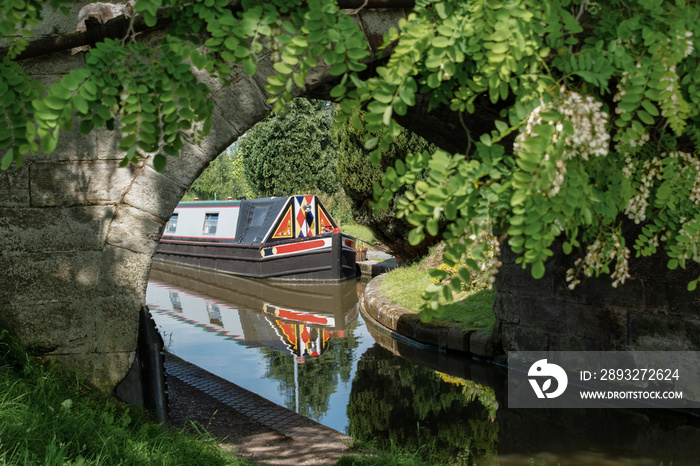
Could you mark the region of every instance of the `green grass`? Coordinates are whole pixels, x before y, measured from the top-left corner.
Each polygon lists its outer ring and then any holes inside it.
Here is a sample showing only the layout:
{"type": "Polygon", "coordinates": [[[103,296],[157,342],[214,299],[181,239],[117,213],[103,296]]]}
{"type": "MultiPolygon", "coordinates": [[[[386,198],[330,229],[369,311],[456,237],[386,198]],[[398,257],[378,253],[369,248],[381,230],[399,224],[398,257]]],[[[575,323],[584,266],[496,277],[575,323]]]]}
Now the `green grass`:
{"type": "MultiPolygon", "coordinates": [[[[454,303],[440,302],[440,318],[432,322],[442,323],[491,332],[495,321],[495,317],[492,310],[495,296],[495,292],[482,288],[474,288],[463,291],[454,297],[454,303]]],[[[382,285],[382,289],[391,302],[404,307],[414,312],[419,312],[425,302],[422,298],[422,292],[432,282],[428,271],[430,267],[426,264],[435,258],[429,257],[416,264],[399,267],[387,273],[382,285]]]]}
{"type": "Polygon", "coordinates": [[[356,454],[341,456],[335,466],[427,466],[436,464],[431,458],[433,452],[431,448],[425,446],[417,451],[410,451],[405,448],[397,446],[393,441],[386,448],[378,447],[374,442],[363,442],[355,440],[349,449],[361,452],[356,454]]]}
{"type": "Polygon", "coordinates": [[[107,398],[83,382],[80,378],[57,365],[36,363],[6,330],[0,330],[0,465],[12,464],[33,465],[188,465],[195,464],[218,465],[246,465],[244,461],[224,451],[211,437],[194,435],[162,427],[148,421],[144,413],[127,407],[107,398]]]}
{"type": "Polygon", "coordinates": [[[349,455],[341,457],[336,464],[338,466],[425,466],[434,465],[435,463],[424,460],[418,456],[409,453],[405,454],[399,454],[381,453],[377,455],[349,455]]]}
{"type": "Polygon", "coordinates": [[[353,236],[362,241],[366,243],[371,245],[377,241],[373,235],[371,230],[367,227],[362,225],[349,223],[346,223],[340,226],[343,232],[353,236]]]}

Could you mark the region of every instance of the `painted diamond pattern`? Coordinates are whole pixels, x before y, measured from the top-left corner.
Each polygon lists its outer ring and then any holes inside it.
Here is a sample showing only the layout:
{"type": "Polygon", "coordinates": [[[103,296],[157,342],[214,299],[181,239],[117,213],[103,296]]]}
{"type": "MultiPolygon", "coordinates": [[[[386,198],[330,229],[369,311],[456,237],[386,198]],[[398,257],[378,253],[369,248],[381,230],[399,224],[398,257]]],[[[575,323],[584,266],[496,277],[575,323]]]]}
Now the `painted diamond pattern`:
{"type": "Polygon", "coordinates": [[[304,237],[313,236],[316,234],[314,220],[315,204],[315,200],[313,196],[296,196],[294,201],[295,207],[295,215],[297,230],[297,237],[304,237]],[[308,212],[303,208],[307,205],[308,212]]]}

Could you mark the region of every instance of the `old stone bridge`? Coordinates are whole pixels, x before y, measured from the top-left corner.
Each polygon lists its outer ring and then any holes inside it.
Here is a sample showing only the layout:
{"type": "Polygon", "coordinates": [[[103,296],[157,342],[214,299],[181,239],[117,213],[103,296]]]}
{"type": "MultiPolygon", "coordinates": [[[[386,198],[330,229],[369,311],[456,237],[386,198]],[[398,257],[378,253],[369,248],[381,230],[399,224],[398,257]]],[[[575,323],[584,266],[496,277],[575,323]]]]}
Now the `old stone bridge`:
{"type": "MultiPolygon", "coordinates": [[[[84,373],[97,385],[110,388],[123,379],[133,362],[137,343],[138,311],[143,304],[152,255],[166,222],[185,191],[208,164],[239,137],[271,111],[264,89],[267,75],[274,73],[270,62],[263,60],[252,78],[236,67],[228,79],[228,87],[202,73],[201,80],[207,84],[215,106],[212,132],[202,144],[187,142],[179,157],[170,159],[165,170],[158,174],[150,160],[124,168],[117,168],[123,154],[118,151],[119,132],[101,130],[84,137],[76,130],[61,135],[56,152],[32,156],[18,169],[13,167],[0,173],[0,268],[4,277],[0,281],[0,313],[3,323],[16,331],[25,345],[34,345],[40,353],[55,356],[84,373]]],[[[72,54],[67,50],[23,60],[21,64],[29,75],[48,85],[84,63],[84,53],[72,54]]],[[[368,46],[375,52],[383,33],[406,13],[400,9],[376,9],[366,8],[354,16],[367,37],[368,46]]],[[[79,2],[72,7],[72,18],[49,14],[36,32],[39,37],[67,33],[75,30],[79,8],[89,2],[79,2]]],[[[330,78],[325,69],[316,69],[301,94],[324,98],[330,78]]]]}
{"type": "MultiPolygon", "coordinates": [[[[202,74],[215,106],[213,130],[202,144],[187,143],[178,158],[170,159],[164,172],[157,173],[150,160],[124,168],[117,168],[123,156],[118,150],[119,133],[101,130],[84,137],[76,130],[61,135],[56,152],[49,155],[39,154],[27,159],[23,165],[0,173],[0,271],[0,319],[18,333],[24,345],[33,345],[42,353],[54,356],[85,373],[92,382],[109,390],[125,377],[133,363],[137,344],[138,312],[143,304],[152,255],[164,226],[185,191],[212,159],[271,111],[264,88],[267,76],[273,72],[270,62],[263,60],[253,78],[236,68],[229,78],[229,87],[202,74]]],[[[556,284],[564,281],[550,275],[533,288],[513,263],[506,263],[496,310],[499,321],[497,335],[506,349],[619,348],[645,334],[654,341],[656,328],[673,328],[683,349],[697,344],[698,321],[679,317],[697,311],[697,297],[680,294],[682,285],[656,284],[650,279],[633,280],[628,292],[609,299],[594,286],[589,297],[579,295],[573,299],[574,308],[560,305],[569,300],[556,284]],[[669,324],[636,311],[642,308],[670,312],[672,320],[669,324]],[[542,314],[549,320],[541,326],[542,314]]],[[[427,98],[400,122],[448,150],[464,151],[466,143],[459,117],[444,109],[426,113],[427,98]]],[[[84,55],[61,51],[21,61],[26,72],[46,85],[58,81],[62,75],[83,65],[84,55]]],[[[403,9],[364,9],[355,15],[375,56],[383,33],[406,13],[403,9]]],[[[73,17],[48,16],[36,32],[47,36],[74,31],[79,8],[87,2],[78,2],[72,6],[73,17]]],[[[332,84],[325,69],[316,69],[299,95],[324,98],[332,84]]],[[[483,114],[466,124],[484,126],[494,115],[483,114]]]]}

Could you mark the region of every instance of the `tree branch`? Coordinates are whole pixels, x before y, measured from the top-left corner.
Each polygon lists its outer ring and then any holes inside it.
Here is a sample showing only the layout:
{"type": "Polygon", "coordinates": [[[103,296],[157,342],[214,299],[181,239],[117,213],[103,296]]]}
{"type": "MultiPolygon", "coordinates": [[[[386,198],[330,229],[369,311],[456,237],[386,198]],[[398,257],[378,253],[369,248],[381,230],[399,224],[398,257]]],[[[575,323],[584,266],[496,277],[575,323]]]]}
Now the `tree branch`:
{"type": "MultiPolygon", "coordinates": [[[[123,39],[130,31],[133,19],[133,33],[153,31],[167,27],[172,22],[171,18],[159,13],[156,25],[152,27],[147,26],[142,17],[128,18],[122,15],[112,19],[91,29],[89,38],[88,31],[79,31],[41,38],[30,42],[27,47],[13,60],[20,60],[45,55],[91,44],[95,42],[94,38],[98,37],[100,41],[110,38],[123,39]]],[[[366,9],[390,9],[413,8],[415,0],[338,0],[338,6],[342,9],[356,9],[362,7],[366,9]]],[[[7,55],[10,47],[1,47],[0,55],[7,55]]],[[[234,5],[233,9],[240,9],[240,5],[234,5]]]]}
{"type": "MultiPolygon", "coordinates": [[[[77,31],[55,36],[44,37],[30,42],[27,47],[13,60],[20,60],[45,55],[91,44],[110,38],[121,39],[128,34],[132,19],[121,15],[108,21],[104,24],[98,23],[92,25],[84,31],[77,31]]],[[[168,17],[159,18],[154,27],[148,27],[141,16],[134,18],[133,25],[133,32],[136,33],[161,29],[166,27],[173,21],[168,17]]],[[[2,47],[0,51],[1,56],[7,54],[9,47],[2,47]]]]}

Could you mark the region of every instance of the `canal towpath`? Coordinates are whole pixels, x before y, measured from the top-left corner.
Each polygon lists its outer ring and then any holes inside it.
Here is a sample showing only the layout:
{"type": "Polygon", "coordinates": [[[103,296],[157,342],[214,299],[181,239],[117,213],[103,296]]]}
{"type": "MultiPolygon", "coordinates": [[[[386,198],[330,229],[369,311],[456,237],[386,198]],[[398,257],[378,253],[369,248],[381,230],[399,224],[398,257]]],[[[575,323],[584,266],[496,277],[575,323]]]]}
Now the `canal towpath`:
{"type": "Polygon", "coordinates": [[[192,423],[204,429],[219,442],[221,447],[244,458],[252,464],[279,465],[334,465],[340,457],[351,453],[348,447],[353,442],[350,437],[276,404],[250,391],[206,371],[171,354],[166,352],[165,365],[168,383],[169,413],[170,421],[174,427],[196,429],[192,423]]]}

